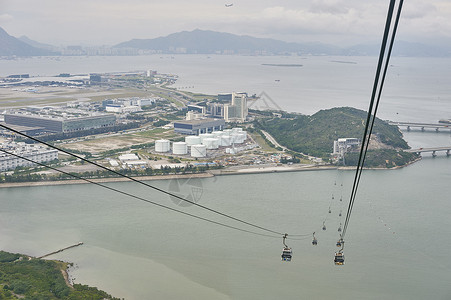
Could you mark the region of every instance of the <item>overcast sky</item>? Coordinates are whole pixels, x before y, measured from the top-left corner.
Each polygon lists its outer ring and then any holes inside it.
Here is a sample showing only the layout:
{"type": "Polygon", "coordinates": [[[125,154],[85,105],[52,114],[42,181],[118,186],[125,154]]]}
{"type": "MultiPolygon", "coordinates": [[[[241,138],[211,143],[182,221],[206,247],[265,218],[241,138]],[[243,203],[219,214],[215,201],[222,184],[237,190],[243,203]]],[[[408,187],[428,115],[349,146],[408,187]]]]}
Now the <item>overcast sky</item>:
{"type": "MultiPolygon", "coordinates": [[[[189,0],[167,0],[163,1],[147,0],[8,0],[0,0],[0,25],[11,35],[18,37],[23,35],[40,42],[56,45],[78,45],[110,45],[136,38],[154,38],[185,30],[201,29],[272,38],[295,42],[321,42],[343,46],[380,40],[387,10],[389,0],[281,0],[277,1],[265,0],[189,0]],[[231,7],[224,6],[233,3],[231,7]]],[[[451,0],[407,0],[404,4],[403,14],[398,33],[398,40],[421,42],[429,42],[433,40],[451,40],[451,0]]]]}

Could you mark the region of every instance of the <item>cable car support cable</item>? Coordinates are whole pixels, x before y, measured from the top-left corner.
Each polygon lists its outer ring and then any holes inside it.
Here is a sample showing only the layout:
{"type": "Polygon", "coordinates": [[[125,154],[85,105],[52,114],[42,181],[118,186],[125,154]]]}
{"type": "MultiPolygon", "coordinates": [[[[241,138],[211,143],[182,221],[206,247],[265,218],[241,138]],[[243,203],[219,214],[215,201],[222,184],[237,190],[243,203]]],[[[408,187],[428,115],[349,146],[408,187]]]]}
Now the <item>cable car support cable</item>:
{"type": "Polygon", "coordinates": [[[170,196],[189,203],[196,206],[214,213],[233,220],[247,225],[261,230],[281,236],[283,233],[254,224],[210,208],[172,193],[165,190],[149,184],[129,176],[123,174],[117,171],[108,168],[104,166],[63,149],[30,136],[19,131],[11,128],[3,124],[0,124],[0,127],[11,131],[15,133],[23,136],[29,139],[47,146],[69,155],[86,162],[124,178],[126,178],[132,181],[153,189],[160,192],[170,196]]]}
{"type": "Polygon", "coordinates": [[[389,48],[385,62],[383,74],[379,86],[379,79],[385,55],[387,42],[390,30],[391,21],[396,0],[391,0],[389,7],[385,29],[379,59],[377,70],[373,87],[373,90],[368,112],[366,124],[360,153],[349,204],[341,238],[344,239],[353,207],[365,160],[366,155],[376,116],[387,71],[392,50],[401,13],[402,10],[403,0],[400,0],[390,40],[389,48]],[[375,101],[376,95],[377,93],[377,101],[375,101]],[[373,105],[374,107],[374,113],[373,110],[373,105]]]}

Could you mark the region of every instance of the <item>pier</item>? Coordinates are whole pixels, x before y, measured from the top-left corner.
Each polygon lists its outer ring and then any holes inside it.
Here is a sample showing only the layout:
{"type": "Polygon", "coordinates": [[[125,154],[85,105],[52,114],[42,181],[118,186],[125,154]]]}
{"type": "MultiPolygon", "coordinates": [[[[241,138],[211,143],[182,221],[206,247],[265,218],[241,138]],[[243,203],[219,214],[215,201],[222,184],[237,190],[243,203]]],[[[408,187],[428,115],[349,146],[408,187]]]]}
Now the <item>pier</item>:
{"type": "Polygon", "coordinates": [[[450,130],[451,133],[451,124],[442,124],[426,123],[406,122],[387,122],[391,125],[395,125],[399,127],[406,127],[407,131],[409,131],[413,128],[418,128],[422,131],[424,132],[426,128],[427,129],[435,129],[436,133],[440,131],[440,129],[445,130],[450,130]]]}
{"type": "Polygon", "coordinates": [[[445,151],[447,157],[448,155],[448,158],[451,154],[451,146],[448,146],[444,147],[439,147],[425,148],[421,148],[415,149],[403,150],[406,152],[417,153],[419,154],[425,152],[432,152],[432,156],[435,157],[436,157],[436,152],[439,151],[445,151]]]}
{"type": "Polygon", "coordinates": [[[66,247],[50,253],[36,258],[41,259],[51,255],[59,253],[64,251],[78,246],[83,245],[83,242],[79,242],[79,243],[66,247]]]}

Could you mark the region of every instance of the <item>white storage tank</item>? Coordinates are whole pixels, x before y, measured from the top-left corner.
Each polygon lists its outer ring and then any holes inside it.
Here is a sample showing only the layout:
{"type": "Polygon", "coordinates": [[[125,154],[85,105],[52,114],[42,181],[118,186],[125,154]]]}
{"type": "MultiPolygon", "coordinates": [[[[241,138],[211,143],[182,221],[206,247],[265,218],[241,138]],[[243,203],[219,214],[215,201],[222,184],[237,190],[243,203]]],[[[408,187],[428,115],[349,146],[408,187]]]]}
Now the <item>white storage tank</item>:
{"type": "Polygon", "coordinates": [[[201,157],[205,157],[206,155],[206,149],[207,149],[205,145],[192,145],[191,148],[191,157],[196,157],[200,158],[201,157]]]}
{"type": "Polygon", "coordinates": [[[235,143],[243,143],[245,140],[245,135],[240,133],[238,134],[236,134],[236,139],[235,143]]]}
{"type": "Polygon", "coordinates": [[[200,140],[201,138],[201,142],[203,145],[203,140],[207,138],[214,138],[214,135],[210,133],[202,133],[204,134],[199,134],[200,140]]]}
{"type": "Polygon", "coordinates": [[[161,140],[156,140],[155,143],[155,151],[158,152],[169,152],[170,148],[170,141],[168,140],[163,139],[161,140]]]}
{"type": "Polygon", "coordinates": [[[234,148],[227,148],[226,151],[227,154],[236,154],[236,149],[234,148]]]}
{"type": "Polygon", "coordinates": [[[188,150],[188,147],[186,142],[174,142],[173,145],[172,150],[173,148],[173,154],[179,155],[183,155],[187,154],[188,150]]]}
{"type": "Polygon", "coordinates": [[[217,138],[220,136],[224,135],[224,132],[222,131],[215,131],[212,133],[216,139],[217,138]]]}
{"type": "Polygon", "coordinates": [[[186,138],[185,136],[185,141],[189,147],[190,146],[200,144],[201,144],[201,138],[198,136],[187,136],[186,138]]]}
{"type": "Polygon", "coordinates": [[[219,145],[219,139],[215,138],[204,138],[202,144],[206,146],[207,149],[218,149],[219,145]]]}
{"type": "Polygon", "coordinates": [[[228,135],[224,135],[219,137],[219,145],[222,146],[230,146],[231,144],[231,137],[228,135]]]}

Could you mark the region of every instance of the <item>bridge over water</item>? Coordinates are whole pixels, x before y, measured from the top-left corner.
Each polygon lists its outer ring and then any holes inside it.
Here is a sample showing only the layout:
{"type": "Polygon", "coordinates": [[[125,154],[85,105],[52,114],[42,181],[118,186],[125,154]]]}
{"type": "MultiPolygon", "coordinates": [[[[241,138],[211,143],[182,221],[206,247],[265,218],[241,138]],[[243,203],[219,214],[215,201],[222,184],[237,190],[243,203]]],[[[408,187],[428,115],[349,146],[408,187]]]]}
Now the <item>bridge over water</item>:
{"type": "Polygon", "coordinates": [[[428,152],[432,152],[432,156],[435,157],[437,151],[445,151],[447,156],[450,156],[451,154],[451,146],[446,146],[444,147],[436,147],[422,148],[414,149],[404,150],[405,152],[418,153],[428,152]]]}
{"type": "Polygon", "coordinates": [[[395,125],[399,127],[406,127],[408,132],[412,129],[410,128],[419,128],[422,130],[420,131],[425,131],[426,128],[430,128],[435,129],[437,133],[441,130],[450,130],[451,133],[451,124],[442,124],[426,123],[406,122],[387,122],[391,125],[395,125]]]}

